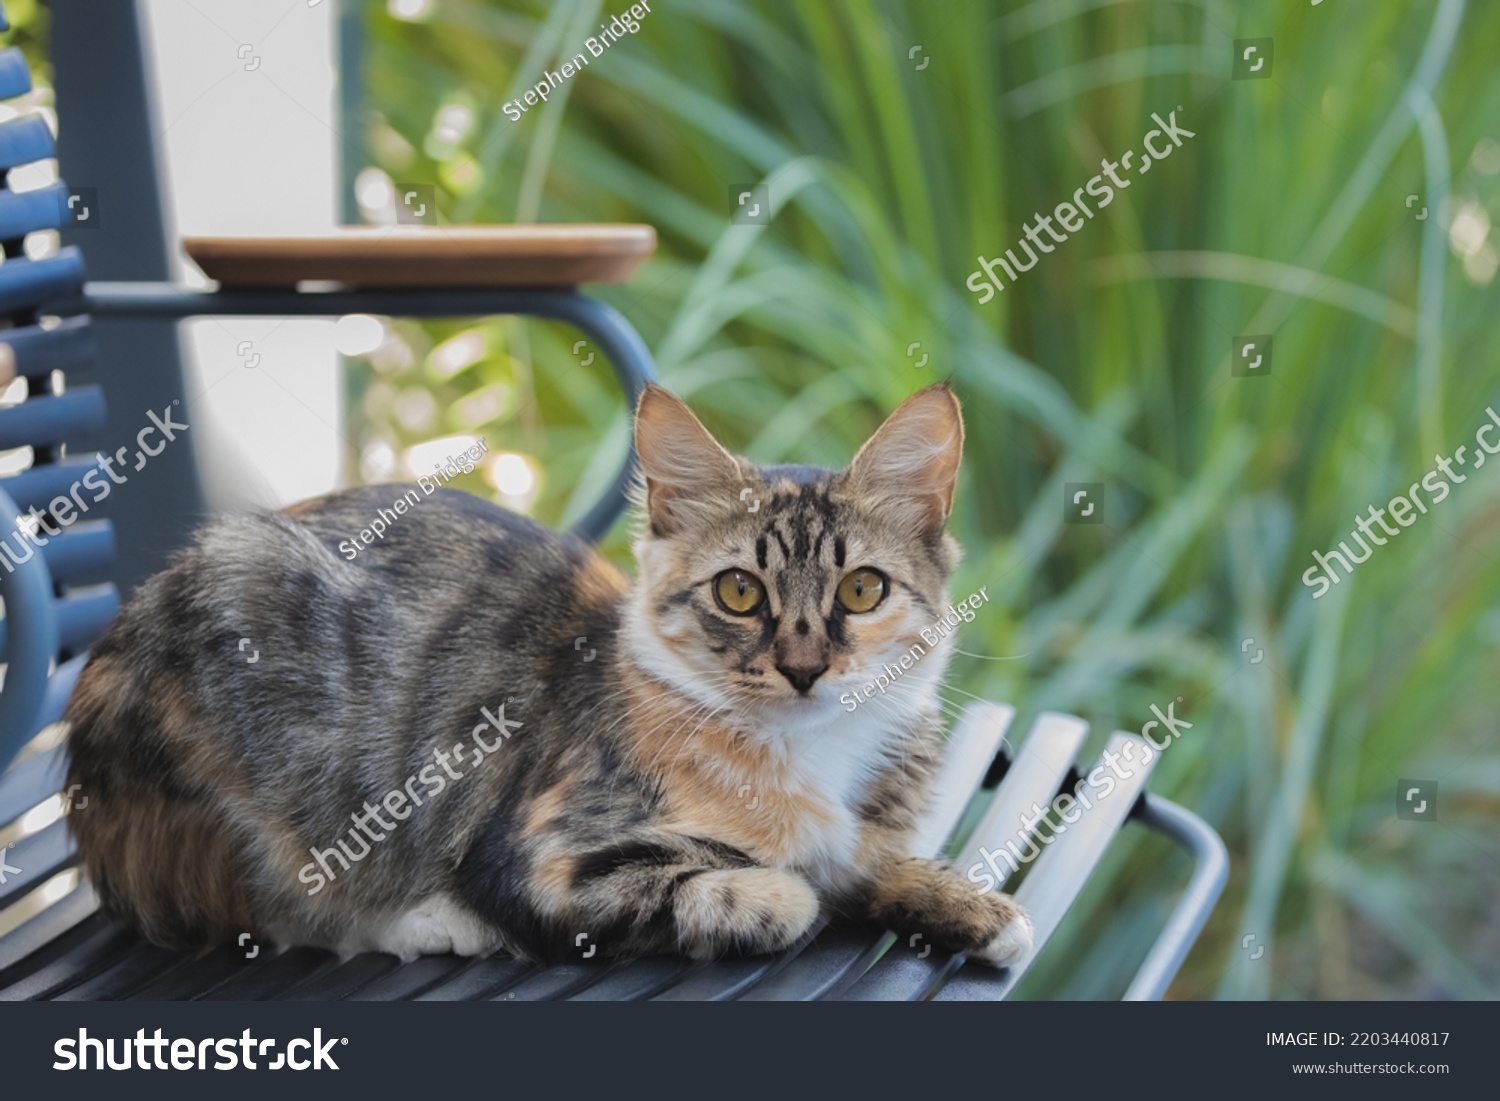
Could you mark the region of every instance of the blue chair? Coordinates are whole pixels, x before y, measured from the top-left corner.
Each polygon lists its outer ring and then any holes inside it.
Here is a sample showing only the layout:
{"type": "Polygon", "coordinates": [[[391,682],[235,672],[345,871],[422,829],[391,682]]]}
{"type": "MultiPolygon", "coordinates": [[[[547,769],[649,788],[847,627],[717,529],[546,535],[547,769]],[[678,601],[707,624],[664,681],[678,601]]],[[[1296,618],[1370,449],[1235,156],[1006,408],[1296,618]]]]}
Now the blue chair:
{"type": "MultiPolygon", "coordinates": [[[[64,440],[104,425],[104,397],[99,385],[66,386],[66,373],[87,369],[94,355],[94,338],[88,316],[43,320],[43,304],[81,293],[84,282],[83,260],[77,249],[67,248],[40,259],[25,256],[26,235],[60,227],[67,209],[67,189],[60,183],[22,194],[0,189],[0,237],[6,257],[0,269],[0,311],[9,325],[0,335],[6,353],[0,359],[0,389],[21,401],[0,408],[0,451],[30,448],[29,468],[0,480],[0,590],[6,608],[0,627],[0,658],[6,665],[5,687],[0,694],[0,770],[39,732],[58,721],[91,644],[102,634],[119,607],[113,584],[87,582],[104,577],[114,552],[113,533],[108,519],[76,519],[68,491],[96,468],[93,458],[65,455],[64,440]],[[57,523],[57,511],[75,521],[67,528],[57,523]]],[[[34,743],[0,782],[0,849],[9,871],[0,870],[0,934],[75,892],[79,877],[69,864],[62,795],[63,748],[55,741],[34,743]]],[[[40,116],[0,122],[0,175],[54,155],[53,134],[40,116]]],[[[0,98],[12,98],[31,90],[29,71],[19,49],[0,52],[0,98]]],[[[36,927],[9,943],[8,951],[28,950],[51,937],[36,927]]],[[[70,911],[81,916],[91,900],[80,894],[70,911]]]]}
{"type": "MultiPolygon", "coordinates": [[[[86,796],[62,792],[65,749],[58,721],[88,651],[118,609],[118,595],[104,579],[115,549],[109,520],[68,515],[69,490],[101,466],[95,458],[69,456],[64,442],[106,425],[100,386],[65,387],[67,374],[88,370],[96,350],[91,317],[168,319],[217,314],[454,316],[511,313],[565,320],[591,339],[610,361],[630,403],[655,373],[640,335],[615,311],[575,290],[588,277],[620,278],[619,233],[599,228],[581,266],[517,230],[509,245],[503,230],[488,241],[526,269],[526,286],[377,286],[318,293],[298,293],[294,285],[368,258],[336,238],[310,257],[305,243],[203,242],[205,265],[257,289],[195,291],[154,280],[87,283],[76,247],[34,261],[24,256],[25,235],[64,225],[69,190],[62,184],[24,195],[0,188],[0,310],[13,326],[0,332],[0,384],[24,378],[24,401],[0,409],[0,453],[29,446],[31,464],[0,481],[0,512],[14,556],[0,549],[0,657],[7,665],[0,705],[0,860],[0,1000],[79,998],[394,1000],[553,999],[994,999],[1008,996],[1049,941],[1105,853],[1131,821],[1165,836],[1191,857],[1191,872],[1181,896],[1124,996],[1160,999],[1207,918],[1227,878],[1227,855],[1215,831],[1190,812],[1146,791],[1149,768],[1142,768],[1039,853],[1017,892],[1038,930],[1035,948],[1019,965],[999,972],[876,931],[820,926],[805,942],[778,956],[701,964],[671,957],[614,963],[594,959],[545,968],[501,955],[480,959],[429,956],[408,964],[374,953],[343,961],[313,948],[256,954],[232,945],[196,959],[149,946],[98,910],[98,900],[79,872],[66,829],[68,813],[87,813],[86,796]],[[10,522],[33,508],[38,519],[10,522]]],[[[1014,709],[984,702],[968,708],[953,731],[934,807],[921,826],[921,846],[966,867],[1008,840],[1026,838],[1029,808],[1076,789],[1089,770],[1075,766],[1089,726],[1067,715],[1039,715],[1018,750],[1006,743],[1014,709]]],[[[38,118],[0,123],[0,172],[55,155],[52,134],[38,118]]],[[[633,454],[577,529],[590,539],[602,536],[624,509],[633,454]]],[[[31,82],[18,50],[0,52],[0,99],[24,94],[31,82]]],[[[1115,733],[1108,749],[1146,754],[1139,737],[1115,733]]],[[[454,258],[439,246],[429,257],[441,271],[454,258]]]]}

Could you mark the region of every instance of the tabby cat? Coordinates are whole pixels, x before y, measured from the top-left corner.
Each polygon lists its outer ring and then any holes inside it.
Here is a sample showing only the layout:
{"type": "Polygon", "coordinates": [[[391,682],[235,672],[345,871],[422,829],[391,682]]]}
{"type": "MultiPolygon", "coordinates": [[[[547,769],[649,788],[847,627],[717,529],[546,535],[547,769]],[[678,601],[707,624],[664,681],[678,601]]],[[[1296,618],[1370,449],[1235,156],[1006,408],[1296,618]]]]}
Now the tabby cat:
{"type": "Polygon", "coordinates": [[[1029,948],[1031,924],[1010,897],[980,893],[951,867],[909,851],[941,750],[938,689],[947,649],[936,646],[913,672],[851,712],[838,699],[911,648],[947,605],[946,584],[959,550],[945,530],[964,440],[959,402],[945,385],[908,398],[840,473],[803,466],[758,467],[725,451],[683,403],[659,387],[646,390],[636,412],[641,522],[634,583],[583,543],[457,490],[371,485],[275,512],[213,522],[130,601],[83,671],[70,707],[70,780],[90,801],[71,821],[88,874],[105,903],[161,946],[201,949],[252,931],[273,941],[360,952],[479,954],[501,949],[529,958],[773,952],[797,942],[824,912],[846,914],[999,965],[1029,948]],[[392,517],[382,537],[351,557],[337,548],[378,515],[392,517]]]}

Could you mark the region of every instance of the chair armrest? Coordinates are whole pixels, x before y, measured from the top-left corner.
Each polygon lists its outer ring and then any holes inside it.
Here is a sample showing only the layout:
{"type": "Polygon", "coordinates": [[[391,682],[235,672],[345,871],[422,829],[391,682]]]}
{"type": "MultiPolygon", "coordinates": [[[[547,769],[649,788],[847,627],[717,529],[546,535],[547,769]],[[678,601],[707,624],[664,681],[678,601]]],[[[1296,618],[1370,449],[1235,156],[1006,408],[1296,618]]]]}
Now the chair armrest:
{"type": "MultiPolygon", "coordinates": [[[[656,379],[650,352],[635,329],[611,306],[571,289],[444,288],[342,290],[307,292],[280,289],[210,291],[185,289],[168,283],[87,283],[83,298],[59,304],[62,309],[84,310],[102,317],[274,316],[339,316],[357,312],[412,317],[456,317],[501,314],[534,316],[568,323],[595,342],[615,371],[625,393],[627,408],[633,408],[645,386],[656,379]]],[[[633,443],[612,484],[573,529],[589,541],[599,541],[625,508],[635,460],[633,443]]]]}
{"type": "Polygon", "coordinates": [[[376,288],[460,287],[469,288],[563,288],[585,283],[624,283],[653,252],[657,237],[650,225],[556,224],[548,225],[359,227],[314,237],[189,237],[182,242],[186,252],[208,276],[226,287],[292,288],[302,281],[334,282],[353,287],[376,288]]]}

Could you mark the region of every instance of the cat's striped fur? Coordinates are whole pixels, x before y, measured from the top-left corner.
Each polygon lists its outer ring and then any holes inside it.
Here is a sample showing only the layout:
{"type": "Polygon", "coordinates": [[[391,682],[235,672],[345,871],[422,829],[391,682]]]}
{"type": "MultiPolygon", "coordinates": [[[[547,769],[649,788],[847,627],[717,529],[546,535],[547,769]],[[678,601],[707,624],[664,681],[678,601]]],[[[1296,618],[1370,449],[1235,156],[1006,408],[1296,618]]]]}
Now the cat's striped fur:
{"type": "Polygon", "coordinates": [[[804,467],[759,468],[724,451],[679,400],[653,387],[636,413],[643,517],[634,583],[583,544],[463,493],[443,489],[417,504],[353,562],[336,547],[406,487],[358,488],[273,513],[217,521],[134,597],[86,666],[69,709],[71,775],[90,805],[71,819],[88,873],[107,904],[161,945],[204,947],[252,930],[282,942],[400,953],[511,951],[535,958],[680,952],[699,957],[780,949],[803,935],[826,907],[998,963],[1029,944],[1030,926],[1010,898],[979,894],[951,868],[907,851],[941,748],[936,687],[946,655],[940,646],[888,693],[848,713],[837,698],[909,648],[943,609],[957,547],[944,530],[962,445],[958,401],[941,385],[908,399],[842,473],[804,467]],[[754,614],[734,615],[714,596],[714,578],[736,568],[763,582],[765,602],[754,614]],[[889,580],[876,608],[854,615],[834,597],[841,579],[862,566],[889,580]]]}

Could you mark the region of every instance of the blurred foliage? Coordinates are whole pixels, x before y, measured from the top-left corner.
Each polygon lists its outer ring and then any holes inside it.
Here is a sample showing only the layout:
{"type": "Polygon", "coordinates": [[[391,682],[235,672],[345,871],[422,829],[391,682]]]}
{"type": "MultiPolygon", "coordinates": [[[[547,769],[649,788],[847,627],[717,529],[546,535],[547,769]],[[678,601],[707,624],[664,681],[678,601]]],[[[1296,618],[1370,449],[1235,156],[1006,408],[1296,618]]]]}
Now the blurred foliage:
{"type": "Polygon", "coordinates": [[[35,83],[51,85],[51,67],[46,48],[51,14],[49,8],[35,0],[4,0],[4,18],[10,29],[4,33],[4,45],[22,49],[35,83]]]}
{"type": "MultiPolygon", "coordinates": [[[[1318,6],[1215,0],[1031,3],[658,0],[639,33],[613,47],[516,123],[500,111],[626,4],[410,0],[366,7],[363,70],[367,163],[398,182],[435,182],[447,222],[642,221],[658,228],[661,249],[630,286],[593,288],[642,330],[665,378],[728,444],[759,460],[842,464],[885,414],[919,385],[949,377],[966,403],[969,446],[952,528],[968,552],[954,591],[988,585],[994,601],[971,626],[948,682],[955,707],[977,696],[1019,704],[1018,732],[1039,709],[1075,710],[1103,730],[1138,728],[1169,700],[1194,726],[1161,760],[1151,786],[1213,820],[1233,852],[1231,885],[1173,990],[1178,997],[1493,997],[1500,993],[1500,753],[1495,740],[1500,607],[1500,475],[1477,474],[1316,604],[1298,577],[1373,504],[1382,504],[1472,437],[1500,390],[1495,296],[1500,6],[1456,1],[1318,6]],[[1050,211],[1172,110],[1195,136],[986,306],[962,288],[979,255],[999,256],[1037,212],[1050,211]],[[1238,333],[1274,333],[1273,373],[1255,380],[1230,377],[1230,344],[1238,333]],[[1411,776],[1440,782],[1438,823],[1397,821],[1396,784],[1411,776]],[[1271,79],[1230,81],[1233,38],[1275,36],[1271,79]],[[1105,482],[1104,524],[1064,525],[1063,484],[1105,482]],[[731,188],[766,182],[775,214],[769,226],[730,225],[731,188]],[[1250,934],[1269,949],[1257,962],[1238,946],[1250,934]]],[[[534,513],[555,524],[577,517],[623,453],[627,419],[606,366],[572,354],[573,333],[547,323],[397,325],[403,353],[364,373],[355,436],[399,447],[442,431],[483,431],[546,470],[534,513]],[[434,370],[433,346],[473,327],[483,355],[448,378],[434,370]],[[431,420],[399,421],[391,401],[411,387],[433,392],[431,420]]],[[[1116,997],[1161,926],[1187,865],[1165,842],[1134,829],[1101,868],[1022,993],[1035,997],[1116,997]]],[[[627,562],[623,530],[607,549],[627,562]]]]}

